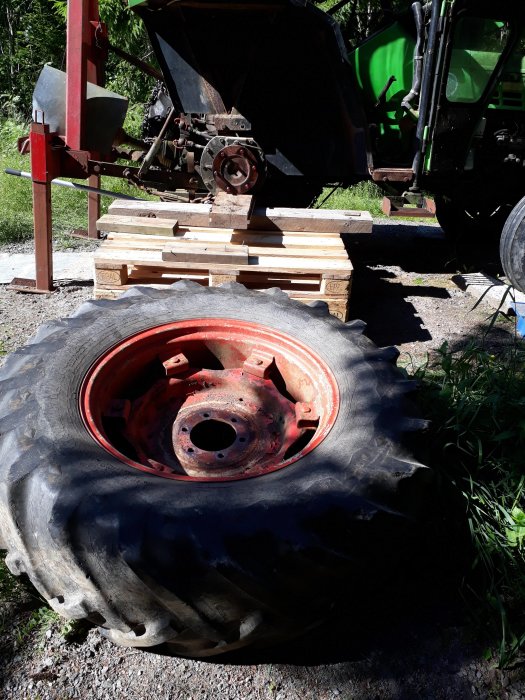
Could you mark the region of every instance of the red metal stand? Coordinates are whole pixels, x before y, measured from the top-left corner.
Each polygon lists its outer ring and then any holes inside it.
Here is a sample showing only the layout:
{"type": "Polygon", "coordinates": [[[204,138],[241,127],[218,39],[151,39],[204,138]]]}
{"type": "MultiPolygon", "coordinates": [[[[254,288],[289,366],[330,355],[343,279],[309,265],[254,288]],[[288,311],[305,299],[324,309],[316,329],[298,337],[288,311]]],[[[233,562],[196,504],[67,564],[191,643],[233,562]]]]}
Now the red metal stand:
{"type": "Polygon", "coordinates": [[[51,148],[52,137],[46,124],[35,122],[31,125],[30,135],[34,230],[36,279],[36,291],[53,291],[52,231],[51,181],[56,175],[56,163],[53,158],[53,152],[51,148]]]}
{"type": "MultiPolygon", "coordinates": [[[[13,280],[11,287],[23,291],[48,292],[53,290],[52,235],[51,180],[61,175],[68,177],[88,177],[89,186],[100,187],[100,176],[89,170],[89,161],[98,159],[100,155],[85,150],[84,140],[87,82],[102,85],[104,77],[104,66],[107,54],[107,31],[99,16],[98,0],[69,0],[67,22],[66,105],[66,125],[65,134],[50,133],[44,114],[34,115],[29,138],[30,146],[33,200],[36,280],[13,280]]],[[[96,222],[100,214],[100,196],[91,192],[88,196],[88,225],[87,238],[99,238],[96,222]]]]}

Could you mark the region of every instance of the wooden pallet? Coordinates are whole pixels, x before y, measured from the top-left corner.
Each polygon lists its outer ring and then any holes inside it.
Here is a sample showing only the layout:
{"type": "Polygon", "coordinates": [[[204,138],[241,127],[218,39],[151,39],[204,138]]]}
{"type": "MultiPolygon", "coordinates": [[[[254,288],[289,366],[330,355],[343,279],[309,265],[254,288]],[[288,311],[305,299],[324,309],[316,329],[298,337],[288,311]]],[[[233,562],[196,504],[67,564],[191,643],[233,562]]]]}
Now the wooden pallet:
{"type": "MultiPolygon", "coordinates": [[[[264,290],[273,287],[280,287],[292,298],[305,302],[320,300],[326,302],[332,315],[347,321],[352,269],[340,233],[334,230],[318,231],[319,223],[310,231],[293,216],[288,216],[290,210],[280,210],[279,221],[295,222],[295,230],[279,230],[274,221],[266,216],[268,230],[220,228],[198,225],[182,225],[180,205],[169,204],[171,217],[135,216],[136,212],[131,216],[110,213],[98,221],[102,228],[119,228],[118,232],[110,232],[95,255],[95,298],[114,298],[130,287],[139,284],[162,286],[180,279],[191,279],[205,286],[216,286],[224,282],[237,281],[252,289],[264,290]]],[[[333,229],[339,213],[331,218],[324,217],[326,229],[333,229]]],[[[202,207],[193,211],[203,218],[202,205],[181,205],[186,208],[202,207]]],[[[306,210],[295,210],[304,214],[306,210]]]]}

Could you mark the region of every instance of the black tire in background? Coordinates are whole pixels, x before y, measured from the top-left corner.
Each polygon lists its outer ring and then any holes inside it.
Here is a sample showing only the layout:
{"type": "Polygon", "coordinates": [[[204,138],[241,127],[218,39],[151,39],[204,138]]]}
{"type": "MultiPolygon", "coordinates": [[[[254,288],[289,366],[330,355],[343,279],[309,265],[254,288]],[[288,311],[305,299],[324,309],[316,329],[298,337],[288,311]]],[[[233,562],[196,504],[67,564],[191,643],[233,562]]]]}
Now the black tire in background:
{"type": "Polygon", "coordinates": [[[498,240],[505,222],[516,200],[513,196],[509,202],[499,203],[492,192],[475,191],[471,192],[467,190],[464,194],[461,190],[453,195],[435,195],[436,217],[449,242],[468,245],[472,244],[489,242],[498,240]]]}
{"type": "Polygon", "coordinates": [[[401,448],[402,433],[420,428],[422,422],[403,416],[404,396],[411,388],[395,369],[396,352],[377,349],[363,334],[360,322],[343,324],[319,308],[309,308],[291,300],[279,290],[267,294],[252,292],[237,284],[207,290],[194,283],[181,282],[166,290],[135,288],[116,301],[85,303],[72,317],[44,325],[27,345],[11,355],[0,372],[0,547],[8,550],[6,562],[13,574],[25,572],[52,607],[67,618],[87,619],[105,629],[108,637],[117,644],[147,648],[167,642],[174,653],[192,656],[210,656],[242,647],[268,645],[288,639],[327,618],[338,598],[355,599],[360,604],[360,592],[374,586],[387,595],[389,576],[399,568],[417,533],[417,513],[425,507],[430,472],[401,448]],[[140,331],[177,320],[208,317],[250,321],[293,336],[317,353],[333,372],[340,390],[340,409],[330,433],[316,448],[286,468],[251,479],[207,483],[170,480],[135,470],[104,450],[87,432],[79,412],[79,388],[90,367],[109,347],[140,331]]]}
{"type": "Polygon", "coordinates": [[[500,255],[503,268],[506,275],[513,286],[520,291],[525,293],[525,196],[511,212],[504,226],[500,243],[500,255]]]}

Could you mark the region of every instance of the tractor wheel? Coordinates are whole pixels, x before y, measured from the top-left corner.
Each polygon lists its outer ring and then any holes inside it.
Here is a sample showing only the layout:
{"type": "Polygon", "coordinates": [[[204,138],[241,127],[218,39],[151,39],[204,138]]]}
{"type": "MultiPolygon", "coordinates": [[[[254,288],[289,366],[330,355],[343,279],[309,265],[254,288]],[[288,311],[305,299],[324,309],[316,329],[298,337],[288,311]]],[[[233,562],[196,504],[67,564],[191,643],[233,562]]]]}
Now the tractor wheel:
{"type": "Polygon", "coordinates": [[[505,224],[501,238],[500,245],[500,255],[503,268],[506,275],[514,287],[525,294],[525,196],[516,206],[512,211],[505,224]]]}
{"type": "Polygon", "coordinates": [[[474,191],[476,192],[466,192],[457,196],[445,195],[435,195],[436,217],[448,240],[452,242],[469,243],[498,240],[506,219],[515,203],[515,199],[510,203],[502,204],[495,199],[493,194],[474,191]]]}
{"type": "Polygon", "coordinates": [[[43,326],[32,340],[8,358],[0,374],[0,547],[8,550],[6,562],[13,574],[25,572],[53,609],[69,618],[84,618],[100,626],[111,640],[120,645],[149,647],[168,642],[172,653],[196,657],[210,656],[242,647],[268,645],[288,639],[326,619],[341,596],[348,599],[375,584],[383,589],[416,535],[416,514],[423,505],[431,473],[400,448],[401,433],[421,428],[421,420],[402,417],[403,396],[410,388],[394,368],[395,352],[377,349],[362,333],[362,323],[342,324],[320,307],[305,307],[278,290],[260,294],[236,284],[209,289],[184,281],[167,290],[135,287],[118,300],[86,303],[70,318],[43,326]]]}

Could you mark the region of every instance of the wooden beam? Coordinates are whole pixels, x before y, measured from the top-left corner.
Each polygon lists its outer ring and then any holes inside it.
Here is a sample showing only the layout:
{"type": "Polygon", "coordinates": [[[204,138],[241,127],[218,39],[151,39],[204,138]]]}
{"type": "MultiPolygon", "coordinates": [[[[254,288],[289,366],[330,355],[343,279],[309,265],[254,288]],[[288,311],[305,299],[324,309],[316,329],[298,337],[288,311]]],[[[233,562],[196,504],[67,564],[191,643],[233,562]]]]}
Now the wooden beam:
{"type": "Polygon", "coordinates": [[[254,199],[253,195],[234,195],[223,192],[219,192],[216,196],[213,204],[211,208],[209,223],[210,227],[220,228],[247,229],[250,221],[254,204],[254,199]]]}
{"type": "Polygon", "coordinates": [[[166,261],[189,262],[199,262],[211,264],[222,264],[245,265],[249,264],[248,255],[248,246],[238,245],[202,245],[185,243],[165,248],[162,252],[162,260],[166,261]]]}
{"type": "Polygon", "coordinates": [[[139,234],[154,235],[173,236],[177,230],[178,226],[177,220],[171,219],[162,219],[142,217],[119,216],[107,214],[101,217],[97,222],[98,231],[133,233],[139,234]]]}
{"type": "MultiPolygon", "coordinates": [[[[280,208],[267,208],[262,207],[253,209],[248,226],[249,231],[300,232],[315,234],[338,233],[372,233],[373,220],[371,214],[366,211],[280,208]]],[[[116,200],[109,206],[109,214],[121,216],[134,216],[176,219],[180,226],[206,227],[210,225],[211,204],[116,200]]]]}

